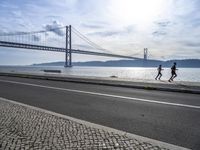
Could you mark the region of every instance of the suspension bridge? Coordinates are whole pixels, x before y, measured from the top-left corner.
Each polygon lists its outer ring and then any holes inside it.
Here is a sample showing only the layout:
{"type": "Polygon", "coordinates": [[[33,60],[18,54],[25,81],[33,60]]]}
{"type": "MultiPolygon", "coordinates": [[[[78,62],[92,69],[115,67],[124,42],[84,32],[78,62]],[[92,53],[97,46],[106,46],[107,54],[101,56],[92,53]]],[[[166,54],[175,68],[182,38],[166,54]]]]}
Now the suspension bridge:
{"type": "Polygon", "coordinates": [[[93,42],[73,27],[71,25],[57,28],[52,28],[50,27],[45,30],[33,32],[24,32],[4,33],[0,34],[0,47],[4,47],[17,48],[24,49],[41,50],[46,51],[61,52],[65,53],[65,67],[71,67],[72,65],[72,53],[101,56],[112,57],[124,58],[131,59],[143,59],[141,58],[135,57],[122,55],[114,54],[109,51],[110,50],[105,49],[93,42]],[[79,40],[79,45],[78,43],[73,41],[77,41],[78,38],[79,40]],[[83,41],[87,43],[87,45],[83,44],[83,41]],[[75,36],[72,37],[72,32],[75,36]],[[85,49],[87,50],[83,50],[83,48],[85,49]],[[74,43],[73,45],[71,44],[74,43]]]}

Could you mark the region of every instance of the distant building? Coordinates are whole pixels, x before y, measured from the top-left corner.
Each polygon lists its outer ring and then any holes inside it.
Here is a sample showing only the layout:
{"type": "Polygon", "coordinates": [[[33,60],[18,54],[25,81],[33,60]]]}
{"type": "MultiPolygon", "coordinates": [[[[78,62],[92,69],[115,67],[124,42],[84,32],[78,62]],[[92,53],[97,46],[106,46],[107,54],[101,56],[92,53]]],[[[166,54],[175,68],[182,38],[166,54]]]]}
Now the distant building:
{"type": "Polygon", "coordinates": [[[147,48],[144,48],[144,60],[147,60],[148,50],[147,48]]]}

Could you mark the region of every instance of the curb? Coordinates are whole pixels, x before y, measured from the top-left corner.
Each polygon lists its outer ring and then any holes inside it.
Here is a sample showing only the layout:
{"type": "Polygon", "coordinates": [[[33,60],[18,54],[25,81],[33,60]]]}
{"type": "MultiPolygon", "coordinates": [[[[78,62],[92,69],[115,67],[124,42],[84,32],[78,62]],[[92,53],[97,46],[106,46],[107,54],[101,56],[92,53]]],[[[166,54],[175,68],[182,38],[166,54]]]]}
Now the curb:
{"type": "Polygon", "coordinates": [[[117,81],[112,81],[112,83],[106,82],[106,80],[102,80],[87,78],[89,79],[77,77],[59,77],[48,75],[41,75],[31,74],[13,73],[0,73],[0,76],[18,77],[22,78],[39,79],[45,80],[60,81],[66,82],[83,83],[97,85],[115,86],[121,87],[132,88],[138,89],[151,90],[165,91],[172,92],[188,93],[195,94],[200,94],[200,90],[181,89],[179,88],[172,88],[158,87],[152,85],[154,84],[153,82],[151,86],[147,85],[134,85],[133,86],[134,82],[132,82],[133,84],[117,83],[117,81]]]}

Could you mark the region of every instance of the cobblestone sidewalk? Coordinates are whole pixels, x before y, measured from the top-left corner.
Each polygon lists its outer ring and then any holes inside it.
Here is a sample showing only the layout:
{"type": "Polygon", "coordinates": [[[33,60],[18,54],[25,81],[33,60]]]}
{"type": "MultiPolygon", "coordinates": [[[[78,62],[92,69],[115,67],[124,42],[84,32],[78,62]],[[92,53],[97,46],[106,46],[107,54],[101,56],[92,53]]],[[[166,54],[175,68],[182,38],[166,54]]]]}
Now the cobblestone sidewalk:
{"type": "Polygon", "coordinates": [[[166,150],[166,148],[162,148],[158,146],[148,143],[140,141],[136,139],[132,139],[124,135],[121,135],[103,130],[102,129],[98,129],[57,116],[37,110],[21,105],[16,104],[4,101],[0,99],[0,149],[5,150],[18,150],[41,149],[46,150],[50,149],[61,150],[65,149],[68,150],[94,150],[98,149],[103,150],[117,149],[118,150],[148,150],[166,150]]]}

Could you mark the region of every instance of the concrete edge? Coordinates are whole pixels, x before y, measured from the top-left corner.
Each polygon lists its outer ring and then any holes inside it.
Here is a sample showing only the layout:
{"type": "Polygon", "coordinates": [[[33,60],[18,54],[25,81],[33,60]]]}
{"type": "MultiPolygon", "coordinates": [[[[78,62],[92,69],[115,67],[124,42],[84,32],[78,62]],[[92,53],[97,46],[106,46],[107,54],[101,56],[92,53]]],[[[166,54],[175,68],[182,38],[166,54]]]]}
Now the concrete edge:
{"type": "Polygon", "coordinates": [[[81,83],[92,84],[99,85],[114,86],[130,88],[140,89],[151,90],[165,91],[172,92],[188,93],[195,94],[200,94],[200,90],[191,90],[187,89],[173,88],[167,88],[159,87],[159,88],[152,85],[153,86],[146,85],[148,86],[140,85],[132,85],[116,83],[115,81],[111,83],[107,83],[102,80],[103,81],[98,81],[94,79],[77,78],[69,77],[58,77],[47,75],[41,75],[31,74],[13,73],[0,73],[0,76],[4,76],[17,77],[23,78],[40,79],[44,80],[61,81],[68,82],[81,83]]]}
{"type": "Polygon", "coordinates": [[[7,99],[0,97],[0,100],[10,103],[22,106],[27,107],[30,109],[31,109],[45,113],[55,116],[65,119],[73,121],[77,123],[85,125],[89,127],[98,129],[103,130],[105,131],[114,133],[122,136],[126,136],[133,139],[136,139],[143,142],[149,143],[153,145],[160,146],[158,147],[166,148],[172,150],[192,150],[190,149],[179,146],[171,144],[156,140],[145,137],[144,137],[130,133],[119,130],[105,126],[93,123],[79,119],[68,116],[54,112],[44,109],[36,107],[22,103],[7,99]]]}

